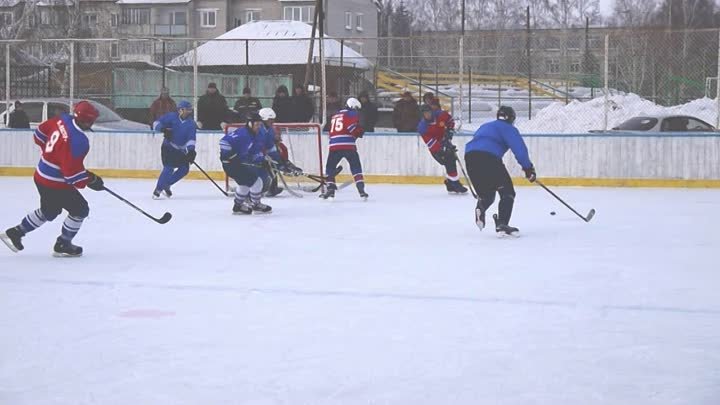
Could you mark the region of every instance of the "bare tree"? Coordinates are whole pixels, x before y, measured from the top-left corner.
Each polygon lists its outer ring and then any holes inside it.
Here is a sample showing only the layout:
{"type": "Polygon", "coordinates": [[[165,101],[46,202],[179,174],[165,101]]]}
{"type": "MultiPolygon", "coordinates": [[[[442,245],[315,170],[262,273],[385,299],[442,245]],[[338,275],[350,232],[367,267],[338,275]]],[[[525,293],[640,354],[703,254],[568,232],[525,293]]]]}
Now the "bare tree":
{"type": "Polygon", "coordinates": [[[599,0],[543,0],[544,10],[550,21],[556,26],[562,28],[581,27],[585,25],[586,18],[590,18],[591,23],[599,23],[601,19],[599,4],[599,0]]]}

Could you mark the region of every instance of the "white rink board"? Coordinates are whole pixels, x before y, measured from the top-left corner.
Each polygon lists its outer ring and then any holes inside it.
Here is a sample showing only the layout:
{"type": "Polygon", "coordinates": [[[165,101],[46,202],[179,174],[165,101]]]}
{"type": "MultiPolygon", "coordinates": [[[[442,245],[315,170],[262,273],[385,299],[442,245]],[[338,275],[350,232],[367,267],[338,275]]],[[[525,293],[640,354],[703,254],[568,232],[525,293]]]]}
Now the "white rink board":
{"type": "MultiPolygon", "coordinates": [[[[239,217],[230,215],[232,200],[219,197],[208,181],[183,181],[175,186],[173,200],[152,201],[153,181],[106,180],[108,186],[155,214],[170,210],[175,216],[166,226],[153,223],[105,193],[85,191],[92,213],[75,240],[87,251],[83,258],[66,260],[50,258],[50,250],[62,224],[57,220],[25,237],[26,251],[15,255],[0,245],[0,403],[11,405],[100,404],[104,405],[295,404],[331,405],[402,404],[424,405],[453,404],[714,405],[719,402],[720,326],[720,275],[717,264],[720,218],[712,212],[720,203],[720,190],[557,188],[557,192],[583,212],[594,206],[599,214],[587,225],[537,187],[519,189],[512,223],[521,229],[521,239],[500,241],[490,232],[479,232],[472,221],[474,199],[447,195],[443,186],[368,186],[371,201],[361,203],[352,187],[340,191],[332,204],[313,198],[265,199],[276,211],[269,216],[239,217]]],[[[0,226],[12,226],[39,202],[31,178],[0,178],[4,199],[0,226]]]]}
{"type": "MultiPolygon", "coordinates": [[[[720,136],[605,136],[584,134],[586,135],[529,135],[525,139],[538,173],[545,177],[615,179],[663,179],[720,180],[720,136]]],[[[366,175],[439,176],[443,175],[442,168],[433,160],[419,136],[380,134],[368,134],[357,142],[366,175]]],[[[161,133],[90,133],[91,151],[87,160],[87,167],[102,169],[160,170],[161,133]]],[[[29,132],[7,131],[3,129],[0,133],[0,167],[33,167],[37,162],[39,152],[29,132]]],[[[285,135],[283,140],[291,150],[291,156],[299,165],[316,168],[318,164],[317,135],[285,135]]],[[[218,142],[221,135],[217,133],[199,133],[197,142],[198,162],[205,170],[221,171],[218,142]]],[[[510,152],[505,158],[512,175],[520,177],[521,173],[510,152]]],[[[469,136],[459,135],[454,139],[461,155],[469,136]]],[[[323,157],[327,156],[327,137],[323,136],[323,157]]]]}

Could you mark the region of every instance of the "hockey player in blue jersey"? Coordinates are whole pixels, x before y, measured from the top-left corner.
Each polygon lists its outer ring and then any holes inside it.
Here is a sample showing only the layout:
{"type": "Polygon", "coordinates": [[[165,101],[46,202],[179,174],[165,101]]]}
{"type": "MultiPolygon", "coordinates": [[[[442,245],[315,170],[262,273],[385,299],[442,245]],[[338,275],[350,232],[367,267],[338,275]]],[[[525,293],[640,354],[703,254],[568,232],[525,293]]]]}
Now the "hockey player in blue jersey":
{"type": "Polygon", "coordinates": [[[501,159],[510,148],[530,183],[536,181],[536,172],[529,156],[528,150],[519,132],[513,125],[517,114],[511,107],[501,106],[497,113],[497,120],[483,124],[475,133],[472,140],[467,143],[465,149],[465,160],[469,176],[478,196],[475,212],[476,224],[482,230],[485,225],[485,212],[493,204],[496,191],[500,197],[497,215],[493,216],[496,226],[496,231],[500,236],[517,234],[518,229],[509,225],[516,194],[509,174],[501,159]]]}
{"type": "Polygon", "coordinates": [[[220,159],[225,173],[237,183],[233,209],[233,214],[239,215],[257,213],[270,213],[273,208],[261,202],[264,184],[269,184],[270,180],[269,171],[265,168],[267,164],[265,150],[264,135],[261,131],[262,121],[260,115],[255,112],[248,112],[246,119],[246,125],[226,134],[220,141],[220,159]]]}
{"type": "Polygon", "coordinates": [[[197,126],[192,117],[193,111],[192,105],[187,101],[178,102],[177,112],[169,112],[159,118],[153,125],[154,130],[163,133],[164,138],[161,149],[161,156],[163,167],[153,194],[154,199],[160,198],[162,192],[168,197],[172,196],[171,186],[176,183],[188,174],[190,164],[194,162],[196,155],[195,147],[197,126]]]}

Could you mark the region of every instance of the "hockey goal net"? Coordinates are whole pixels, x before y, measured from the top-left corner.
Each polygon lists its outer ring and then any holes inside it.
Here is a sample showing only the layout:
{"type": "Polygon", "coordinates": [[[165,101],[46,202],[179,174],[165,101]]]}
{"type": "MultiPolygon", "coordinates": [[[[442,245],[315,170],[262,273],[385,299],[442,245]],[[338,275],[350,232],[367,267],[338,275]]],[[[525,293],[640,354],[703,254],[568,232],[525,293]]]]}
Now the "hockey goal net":
{"type": "MultiPolygon", "coordinates": [[[[288,148],[288,156],[289,160],[308,174],[312,174],[324,176],[323,168],[323,162],[322,125],[315,123],[275,123],[274,125],[276,136],[280,134],[281,142],[288,148]]],[[[233,123],[227,125],[225,129],[226,134],[246,125],[243,123],[233,123]]],[[[226,175],[225,180],[226,191],[231,191],[235,186],[226,175]]],[[[298,178],[295,180],[304,181],[306,179],[298,178]]]]}

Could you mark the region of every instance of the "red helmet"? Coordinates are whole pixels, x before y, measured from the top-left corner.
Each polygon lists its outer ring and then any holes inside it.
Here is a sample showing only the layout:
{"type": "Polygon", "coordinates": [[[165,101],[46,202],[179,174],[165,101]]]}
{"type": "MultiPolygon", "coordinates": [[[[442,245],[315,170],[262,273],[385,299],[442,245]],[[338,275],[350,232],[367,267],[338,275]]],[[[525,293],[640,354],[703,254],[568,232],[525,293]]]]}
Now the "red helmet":
{"type": "Polygon", "coordinates": [[[92,125],[99,116],[99,112],[90,102],[86,101],[81,101],[74,105],[74,110],[73,110],[76,120],[85,124],[92,125]]]}

